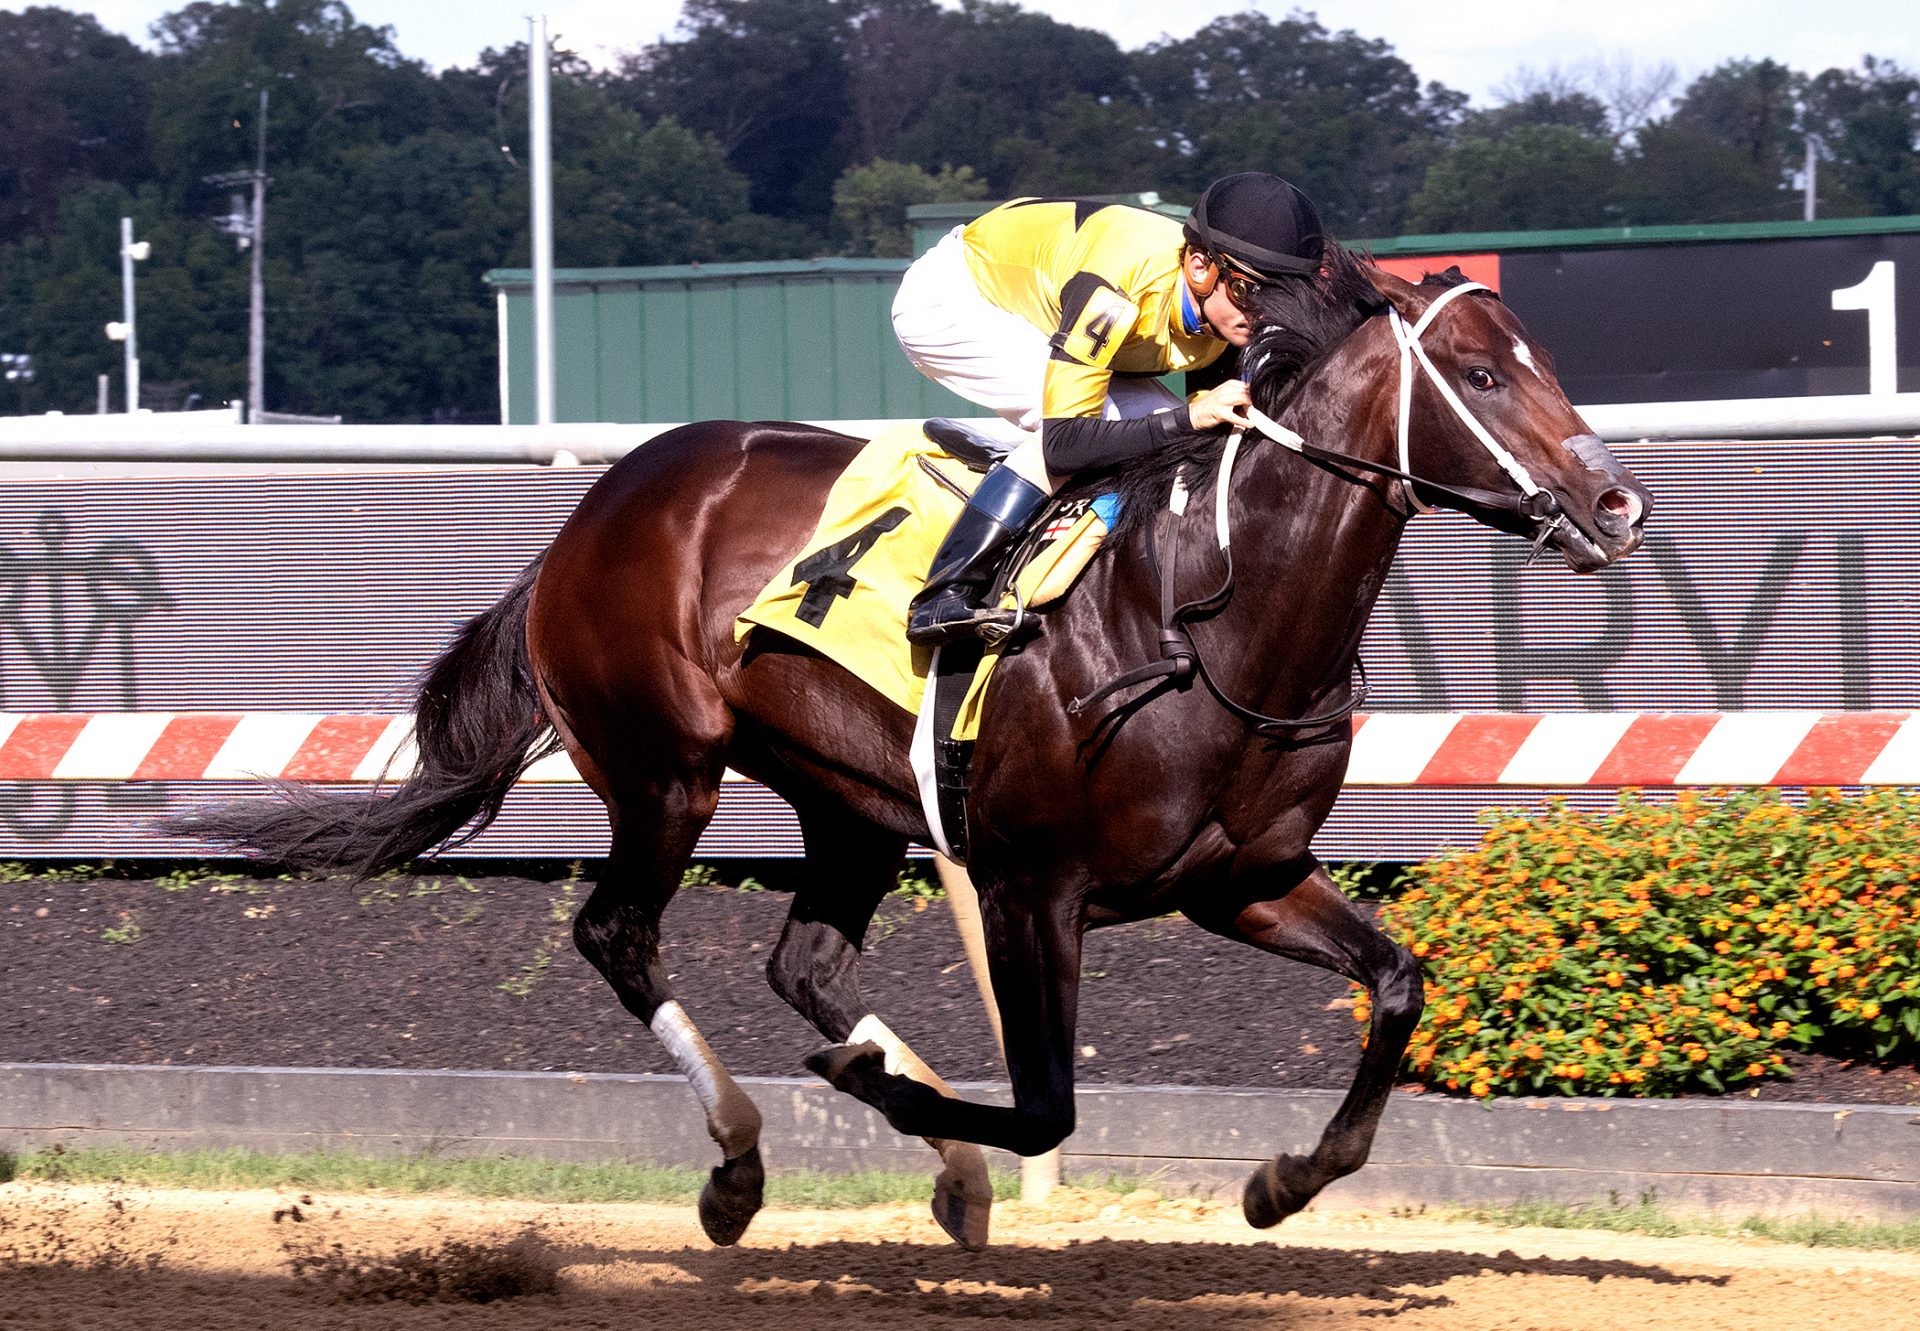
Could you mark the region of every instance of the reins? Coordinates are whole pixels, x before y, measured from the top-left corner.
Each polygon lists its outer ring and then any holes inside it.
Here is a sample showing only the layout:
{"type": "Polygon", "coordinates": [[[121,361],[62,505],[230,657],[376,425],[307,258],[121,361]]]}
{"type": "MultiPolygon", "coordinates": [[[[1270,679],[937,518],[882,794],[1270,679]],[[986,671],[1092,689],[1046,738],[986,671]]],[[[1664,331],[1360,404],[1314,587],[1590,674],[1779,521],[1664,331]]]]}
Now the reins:
{"type": "MultiPolygon", "coordinates": [[[[1245,412],[1255,432],[1318,463],[1352,484],[1362,483],[1354,471],[1385,476],[1399,481],[1413,513],[1436,511],[1420,499],[1415,487],[1453,499],[1463,508],[1511,513],[1534,523],[1533,556],[1566,519],[1557,498],[1536,484],[1522,463],[1497,441],[1445,381],[1420,343],[1438,311],[1452,298],[1468,291],[1491,291],[1483,284],[1467,282],[1448,289],[1432,302],[1416,323],[1409,325],[1396,309],[1388,308],[1389,322],[1400,350],[1397,437],[1400,468],[1316,446],[1249,405],[1245,412]],[[1410,470],[1410,413],[1416,360],[1453,411],[1519,488],[1519,494],[1444,484],[1420,478],[1410,470]]],[[[1195,616],[1230,600],[1235,582],[1229,519],[1230,478],[1247,431],[1233,431],[1222,453],[1216,477],[1214,514],[1217,543],[1227,564],[1223,580],[1212,594],[1176,605],[1173,600],[1178,550],[1178,520],[1186,512],[1188,493],[1183,477],[1176,475],[1169,503],[1165,561],[1159,577],[1161,609],[1160,660],[1127,672],[1068,705],[1074,716],[1123,688],[1164,679],[1182,687],[1196,675],[1224,708],[1251,725],[1257,734],[1271,736],[1334,725],[1347,720],[1364,702],[1370,689],[1363,663],[1357,658],[1348,697],[1342,705],[1301,717],[1285,718],[1266,715],[1234,701],[1213,678],[1187,626],[1195,616]]]]}

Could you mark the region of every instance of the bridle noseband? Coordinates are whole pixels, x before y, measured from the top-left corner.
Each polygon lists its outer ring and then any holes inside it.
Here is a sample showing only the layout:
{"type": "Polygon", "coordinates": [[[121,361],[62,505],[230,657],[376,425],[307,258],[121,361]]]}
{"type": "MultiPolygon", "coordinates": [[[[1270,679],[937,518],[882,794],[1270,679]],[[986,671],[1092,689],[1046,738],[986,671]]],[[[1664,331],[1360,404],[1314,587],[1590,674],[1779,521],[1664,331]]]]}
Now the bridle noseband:
{"type": "MultiPolygon", "coordinates": [[[[1567,519],[1557,497],[1537,484],[1522,463],[1477,419],[1439,372],[1421,342],[1439,312],[1451,299],[1472,291],[1493,291],[1482,283],[1466,282],[1447,289],[1411,324],[1391,305],[1386,312],[1399,350],[1397,433],[1399,468],[1313,445],[1250,405],[1244,409],[1254,431],[1358,484],[1357,472],[1388,476],[1398,482],[1410,508],[1402,516],[1436,511],[1418,497],[1416,487],[1455,499],[1462,509],[1512,513],[1533,523],[1532,560],[1567,519]],[[1410,422],[1416,362],[1454,413],[1518,487],[1518,494],[1442,484],[1414,475],[1410,455],[1410,422]]],[[[1364,701],[1369,690],[1364,666],[1356,660],[1357,678],[1344,705],[1305,717],[1273,718],[1233,701],[1212,678],[1185,624],[1197,613],[1224,604],[1232,594],[1234,579],[1229,523],[1229,490],[1233,468],[1247,431],[1235,430],[1229,437],[1219,462],[1214,509],[1217,540],[1228,567],[1221,585],[1211,595],[1175,606],[1172,595],[1177,537],[1170,524],[1165,566],[1161,571],[1162,627],[1160,637],[1163,659],[1128,672],[1069,704],[1069,714],[1079,715],[1096,702],[1125,687],[1165,678],[1181,685],[1197,674],[1221,705],[1265,735],[1292,733],[1346,722],[1364,701]]],[[[1176,517],[1185,511],[1188,490],[1177,475],[1170,506],[1176,517]]]]}

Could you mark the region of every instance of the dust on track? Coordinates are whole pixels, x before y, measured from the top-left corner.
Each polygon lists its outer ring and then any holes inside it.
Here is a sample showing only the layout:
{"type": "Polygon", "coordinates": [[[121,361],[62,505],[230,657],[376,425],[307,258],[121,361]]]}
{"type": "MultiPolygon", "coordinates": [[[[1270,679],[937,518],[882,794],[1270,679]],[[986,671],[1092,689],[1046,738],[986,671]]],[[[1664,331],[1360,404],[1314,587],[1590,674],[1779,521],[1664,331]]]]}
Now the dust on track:
{"type": "Polygon", "coordinates": [[[1123,1200],[1065,1191],[1043,1206],[1001,1203],[990,1250],[971,1254],[950,1245],[920,1207],[763,1212],[739,1248],[715,1250],[700,1234],[690,1206],[547,1204],[450,1198],[302,1197],[278,1192],[200,1192],[14,1182],[0,1189],[0,1327],[177,1331],[294,1326],[389,1329],[477,1324],[509,1329],[778,1327],[782,1331],[978,1327],[980,1317],[1009,1317],[1045,1326],[1181,1331],[1217,1328],[1353,1328],[1516,1329],[1617,1331],[1622,1325],[1681,1326],[1690,1331],[1788,1331],[1907,1323],[1920,1300],[1920,1255],[1803,1248],[1753,1241],[1518,1229],[1348,1213],[1305,1213],[1267,1235],[1248,1230],[1234,1206],[1190,1199],[1123,1200]],[[416,1266],[510,1248],[530,1254],[554,1279],[554,1291],[481,1303],[384,1299],[378,1282],[354,1287],[295,1271],[289,1255],[335,1254],[335,1267],[386,1270],[393,1253],[413,1253],[416,1266]]]}

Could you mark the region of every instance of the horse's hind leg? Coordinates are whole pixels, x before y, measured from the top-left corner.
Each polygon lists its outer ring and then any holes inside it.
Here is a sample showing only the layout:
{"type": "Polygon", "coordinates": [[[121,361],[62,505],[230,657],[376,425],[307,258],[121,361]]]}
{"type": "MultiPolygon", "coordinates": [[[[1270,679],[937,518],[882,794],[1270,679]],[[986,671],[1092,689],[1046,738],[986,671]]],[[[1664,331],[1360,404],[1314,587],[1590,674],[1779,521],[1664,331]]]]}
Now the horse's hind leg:
{"type": "Polygon", "coordinates": [[[1423,984],[1412,954],[1391,941],[1334,884],[1317,864],[1299,884],[1277,898],[1185,911],[1198,925],[1269,952],[1331,970],[1368,987],[1373,999],[1368,1039],[1353,1084],[1310,1155],[1281,1154],[1260,1167],[1248,1181],[1243,1200],[1246,1217],[1254,1227],[1268,1228],[1301,1209],[1328,1184],[1365,1164],[1394,1079],[1423,1008],[1423,984]]]}
{"type": "MultiPolygon", "coordinates": [[[[882,1049],[889,1070],[950,1095],[947,1084],[867,1008],[860,991],[858,967],[865,933],[877,905],[896,884],[906,840],[846,815],[808,811],[801,816],[810,881],[796,893],[783,935],[769,962],[768,979],[775,991],[831,1041],[872,1044],[882,1049]]],[[[973,1250],[986,1245],[992,1196],[985,1160],[978,1145],[927,1137],[945,1164],[935,1183],[933,1214],[948,1235],[973,1250]]]]}
{"type": "Polygon", "coordinates": [[[685,867],[713,808],[714,792],[673,784],[640,799],[629,796],[608,803],[614,830],[609,857],[600,881],[574,919],[575,946],[598,968],[628,1010],[647,1023],[693,1086],[705,1112],[709,1133],[721,1149],[724,1162],[713,1170],[698,1204],[702,1228],[717,1245],[736,1243],[763,1202],[764,1171],[757,1143],[762,1122],[759,1112],[733,1080],[675,998],[658,956],[660,915],[682,879],[685,867]]]}

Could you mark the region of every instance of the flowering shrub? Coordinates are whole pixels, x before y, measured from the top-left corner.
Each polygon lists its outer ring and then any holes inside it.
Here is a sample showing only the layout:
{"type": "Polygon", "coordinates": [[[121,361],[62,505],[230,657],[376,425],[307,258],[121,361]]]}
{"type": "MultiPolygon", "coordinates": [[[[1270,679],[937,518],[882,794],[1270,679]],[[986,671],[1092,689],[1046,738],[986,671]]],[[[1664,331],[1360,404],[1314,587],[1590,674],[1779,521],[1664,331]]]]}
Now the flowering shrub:
{"type": "MultiPolygon", "coordinates": [[[[1409,1051],[1408,1067],[1419,1080],[1472,1095],[1546,1093],[1668,1095],[1700,1089],[1717,1090],[1784,1072],[1783,1049],[1888,1055],[1920,1048],[1920,792],[1883,790],[1852,797],[1816,789],[1799,805],[1769,791],[1680,795],[1674,802],[1651,803],[1629,790],[1612,810],[1585,813],[1557,802],[1535,816],[1500,815],[1475,849],[1445,854],[1412,869],[1406,889],[1383,910],[1382,925],[1422,959],[1427,1010],[1409,1051]]],[[[1369,1015],[1364,993],[1355,1016],[1369,1015]]]]}

